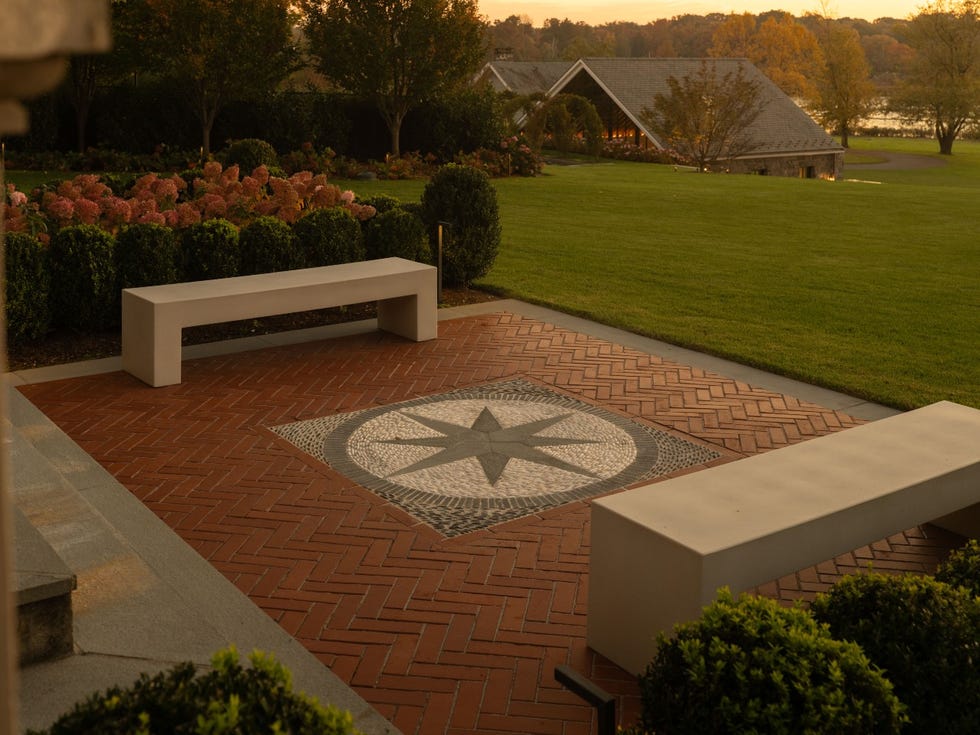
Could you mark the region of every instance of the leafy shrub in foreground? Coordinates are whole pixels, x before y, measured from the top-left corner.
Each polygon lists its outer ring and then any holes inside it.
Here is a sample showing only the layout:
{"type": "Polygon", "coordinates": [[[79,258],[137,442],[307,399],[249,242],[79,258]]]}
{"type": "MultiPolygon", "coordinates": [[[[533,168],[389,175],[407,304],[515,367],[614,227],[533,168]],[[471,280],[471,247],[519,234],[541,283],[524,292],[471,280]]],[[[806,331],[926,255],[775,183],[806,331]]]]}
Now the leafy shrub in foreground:
{"type": "Polygon", "coordinates": [[[263,140],[254,138],[247,138],[232,142],[224,153],[224,161],[226,168],[237,164],[242,172],[249,173],[263,164],[269,167],[278,167],[279,163],[278,156],[273,146],[263,140]]]}
{"type": "Polygon", "coordinates": [[[966,591],[927,577],[868,574],[845,577],[813,602],[811,609],[816,619],[829,625],[833,637],[858,643],[876,666],[883,668],[897,695],[908,708],[909,726],[902,732],[927,734],[944,733],[948,735],[980,732],[980,615],[980,603],[966,591]]]}
{"type": "Polygon", "coordinates": [[[239,273],[244,275],[289,270],[301,266],[301,259],[296,244],[296,237],[288,224],[279,218],[268,216],[263,216],[254,220],[242,228],[239,233],[239,273]]]}
{"type": "Polygon", "coordinates": [[[109,233],[94,225],[84,224],[64,227],[53,236],[49,246],[49,258],[52,288],[51,293],[52,319],[57,326],[83,331],[98,331],[112,327],[119,322],[119,301],[114,256],[115,240],[109,233]]]}
{"type": "Polygon", "coordinates": [[[495,260],[499,247],[501,232],[496,192],[487,175],[475,169],[453,164],[441,168],[425,187],[421,201],[423,219],[428,229],[435,253],[437,248],[436,237],[439,222],[447,222],[450,226],[444,231],[443,250],[443,277],[446,284],[453,286],[467,286],[475,279],[487,273],[495,260]]]}
{"type": "Polygon", "coordinates": [[[191,225],[182,232],[180,240],[182,272],[182,280],[189,281],[231,277],[237,275],[239,255],[239,238],[238,231],[232,223],[222,219],[211,219],[191,225]]]}
{"type": "Polygon", "coordinates": [[[400,209],[391,209],[381,213],[367,222],[365,226],[365,242],[368,259],[391,257],[399,257],[423,263],[432,263],[431,251],[424,223],[416,214],[400,209]]]}
{"type": "Polygon", "coordinates": [[[67,735],[77,733],[99,733],[103,735],[206,733],[235,733],[239,735],[265,735],[269,733],[291,733],[295,735],[355,735],[351,714],[332,706],[321,706],[315,699],[293,692],[290,673],[270,656],[255,652],[250,657],[251,667],[246,669],[239,664],[238,654],[233,647],[216,653],[212,659],[213,670],[197,677],[194,665],[187,661],[152,677],[144,674],[131,686],[125,689],[115,687],[90,696],[44,731],[31,731],[38,735],[67,735]]]}
{"type": "Polygon", "coordinates": [[[47,257],[48,251],[36,238],[26,233],[12,232],[4,235],[6,275],[5,302],[8,338],[13,342],[33,340],[43,336],[48,330],[51,320],[49,300],[50,276],[47,257]]]}
{"type": "Polygon", "coordinates": [[[178,279],[178,252],[177,239],[173,230],[165,226],[147,223],[126,226],[117,237],[116,258],[119,288],[127,288],[172,283],[178,279]]]}
{"type": "Polygon", "coordinates": [[[293,226],[302,260],[307,267],[313,267],[359,261],[365,258],[364,238],[360,224],[346,208],[334,207],[314,210],[299,219],[293,226]]]}
{"type": "Polygon", "coordinates": [[[785,609],[771,599],[743,596],[736,600],[724,589],[699,620],[677,626],[673,636],[659,635],[657,655],[640,678],[642,709],[641,729],[663,735],[704,735],[728,733],[863,735],[870,733],[899,733],[903,720],[902,707],[882,673],[874,667],[856,644],[836,640],[803,609],[785,609]]]}
{"type": "Polygon", "coordinates": [[[975,597],[980,597],[980,543],[975,539],[970,539],[962,548],[953,551],[945,561],[940,564],[934,578],[955,587],[964,587],[975,597]]]}

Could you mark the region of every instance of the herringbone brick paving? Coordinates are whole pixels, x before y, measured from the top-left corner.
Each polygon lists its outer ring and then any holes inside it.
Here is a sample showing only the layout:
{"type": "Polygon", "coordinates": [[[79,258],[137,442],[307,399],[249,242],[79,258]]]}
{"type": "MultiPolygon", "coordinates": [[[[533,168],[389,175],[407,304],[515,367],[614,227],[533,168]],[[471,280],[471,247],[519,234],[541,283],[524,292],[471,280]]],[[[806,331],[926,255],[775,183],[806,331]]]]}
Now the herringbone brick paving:
{"type": "MultiPolygon", "coordinates": [[[[21,391],[251,599],[405,733],[517,733],[586,735],[594,730],[592,710],[553,681],[554,666],[566,663],[619,697],[620,722],[630,724],[639,710],[635,679],[587,648],[584,642],[589,558],[589,502],[578,502],[449,540],[275,436],[268,426],[387,404],[518,376],[721,450],[723,462],[853,426],[860,422],[841,413],[523,317],[504,313],[441,322],[438,340],[416,344],[378,333],[186,362],[182,385],[152,390],[123,372],[26,386],[21,391]]],[[[761,587],[757,591],[786,601],[811,598],[843,573],[859,571],[871,561],[881,570],[929,571],[958,539],[930,527],[916,528],[761,587]]]]}

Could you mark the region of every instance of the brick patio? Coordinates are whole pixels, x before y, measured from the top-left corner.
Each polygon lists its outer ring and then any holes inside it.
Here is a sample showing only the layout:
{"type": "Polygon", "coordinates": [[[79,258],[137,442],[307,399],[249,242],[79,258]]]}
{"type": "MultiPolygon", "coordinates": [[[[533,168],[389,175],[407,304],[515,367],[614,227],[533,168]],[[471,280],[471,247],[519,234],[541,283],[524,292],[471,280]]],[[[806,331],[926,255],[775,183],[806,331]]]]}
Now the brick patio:
{"type": "MultiPolygon", "coordinates": [[[[517,378],[719,453],[718,464],[853,426],[861,421],[836,411],[523,316],[502,312],[441,322],[439,339],[418,344],[377,332],[184,362],[183,384],[154,390],[122,372],[22,386],[20,390],[205,558],[404,733],[514,733],[586,735],[594,730],[592,710],[553,681],[554,666],[566,663],[618,697],[620,722],[630,724],[638,712],[637,688],[633,678],[584,646],[589,552],[589,499],[580,499],[473,532],[447,537],[286,441],[270,427],[393,404],[517,378]]],[[[760,592],[787,601],[810,598],[840,575],[873,564],[878,571],[930,571],[959,538],[925,525],[760,587],[760,592]]]]}

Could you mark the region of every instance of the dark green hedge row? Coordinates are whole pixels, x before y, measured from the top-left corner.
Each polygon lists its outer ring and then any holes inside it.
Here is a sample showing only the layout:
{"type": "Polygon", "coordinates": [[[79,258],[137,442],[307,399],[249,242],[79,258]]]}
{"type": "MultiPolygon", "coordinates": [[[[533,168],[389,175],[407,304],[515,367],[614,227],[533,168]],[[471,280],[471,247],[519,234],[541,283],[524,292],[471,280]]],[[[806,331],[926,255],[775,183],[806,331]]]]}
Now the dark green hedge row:
{"type": "MultiPolygon", "coordinates": [[[[240,229],[222,219],[207,220],[178,231],[156,224],[127,225],[116,237],[93,225],[77,225],[59,229],[46,247],[24,233],[8,233],[5,238],[7,269],[6,299],[8,339],[15,342],[41,338],[52,328],[83,332],[116,329],[120,320],[120,291],[126,288],[336,264],[365,259],[363,227],[345,208],[319,209],[291,226],[275,217],[260,217],[240,229]]],[[[386,218],[372,224],[371,231],[377,257],[411,252],[426,263],[431,261],[423,224],[416,216],[395,210],[414,220],[411,232],[386,218]]]]}
{"type": "MultiPolygon", "coordinates": [[[[211,135],[212,146],[218,150],[227,141],[255,137],[269,142],[278,151],[295,151],[308,142],[318,150],[329,147],[340,155],[361,159],[384,160],[391,137],[380,114],[372,103],[344,93],[304,91],[284,91],[256,100],[231,101],[220,110],[211,135]]],[[[88,121],[85,148],[97,147],[142,154],[169,149],[197,151],[201,143],[200,125],[192,108],[182,102],[186,97],[179,83],[165,79],[141,79],[137,85],[106,86],[97,90],[88,121]]],[[[487,88],[463,89],[444,99],[429,101],[412,110],[406,118],[401,134],[402,151],[419,151],[449,162],[459,153],[495,147],[504,135],[504,124],[494,94],[487,88]]],[[[8,151],[70,151],[78,149],[73,106],[62,89],[30,102],[31,128],[27,136],[7,138],[8,151]]]]}
{"type": "Polygon", "coordinates": [[[426,187],[420,205],[403,205],[392,197],[379,197],[361,202],[375,207],[378,213],[362,224],[344,207],[317,209],[290,225],[275,217],[259,217],[239,229],[223,219],[205,220],[178,231],[152,224],[127,225],[116,237],[93,225],[68,226],[54,233],[47,248],[28,235],[12,233],[6,237],[8,338],[13,342],[42,338],[51,328],[79,331],[101,331],[116,328],[120,320],[120,291],[125,288],[253,274],[395,256],[435,264],[438,223],[446,223],[443,242],[444,283],[449,286],[467,285],[488,271],[496,256],[501,235],[495,190],[485,174],[467,167],[451,165],[441,168],[426,187]]]}

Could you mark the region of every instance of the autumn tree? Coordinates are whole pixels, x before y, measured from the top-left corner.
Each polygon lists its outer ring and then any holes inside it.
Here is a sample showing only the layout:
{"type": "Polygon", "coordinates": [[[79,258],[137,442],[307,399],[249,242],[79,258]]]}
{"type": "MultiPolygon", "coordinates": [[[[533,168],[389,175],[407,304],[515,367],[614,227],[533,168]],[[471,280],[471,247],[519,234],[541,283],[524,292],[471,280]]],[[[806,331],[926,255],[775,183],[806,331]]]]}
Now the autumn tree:
{"type": "Polygon", "coordinates": [[[492,52],[498,49],[508,49],[512,60],[520,61],[535,60],[538,56],[538,33],[531,20],[528,16],[509,15],[506,19],[496,21],[487,28],[487,36],[489,40],[489,47],[492,52]]]}
{"type": "Polygon", "coordinates": [[[400,131],[406,115],[420,104],[435,98],[472,78],[482,62],[485,24],[478,14],[476,0],[303,0],[306,17],[304,28],[319,70],[323,75],[343,89],[373,101],[389,129],[391,154],[400,156],[400,131]]]}
{"type": "Polygon", "coordinates": [[[760,82],[747,77],[742,66],[719,76],[716,62],[703,61],[697,73],[678,78],[672,76],[667,79],[669,94],[657,93],[652,108],[644,108],[641,119],[662,143],[695,162],[701,172],[713,165],[751,152],[757,145],[750,132],[750,127],[764,109],[760,82]]]}
{"type": "Polygon", "coordinates": [[[815,36],[786,12],[775,12],[760,23],[752,14],[731,15],[715,30],[709,54],[714,57],[743,57],[748,59],[789,96],[796,98],[808,98],[815,94],[813,79],[821,60],[821,54],[815,36]]]}
{"type": "Polygon", "coordinates": [[[892,108],[913,120],[929,121],[939,144],[940,153],[950,155],[956,137],[966,126],[980,117],[980,8],[975,0],[937,0],[909,21],[906,41],[914,52],[905,81],[900,86],[892,100],[892,108]]]}
{"type": "Polygon", "coordinates": [[[875,89],[870,80],[870,71],[857,31],[843,23],[822,17],[817,25],[815,34],[821,50],[822,62],[818,67],[814,85],[816,94],[809,99],[808,106],[822,125],[839,131],[842,147],[848,147],[850,129],[855,121],[865,116],[873,108],[875,89]]]}
{"type": "Polygon", "coordinates": [[[225,104],[232,100],[254,99],[271,91],[298,66],[299,54],[293,39],[294,18],[288,0],[130,0],[130,21],[135,37],[128,40],[141,46],[145,71],[170,76],[181,82],[186,98],[201,126],[202,149],[206,156],[211,150],[211,131],[217,115],[225,104]]]}

